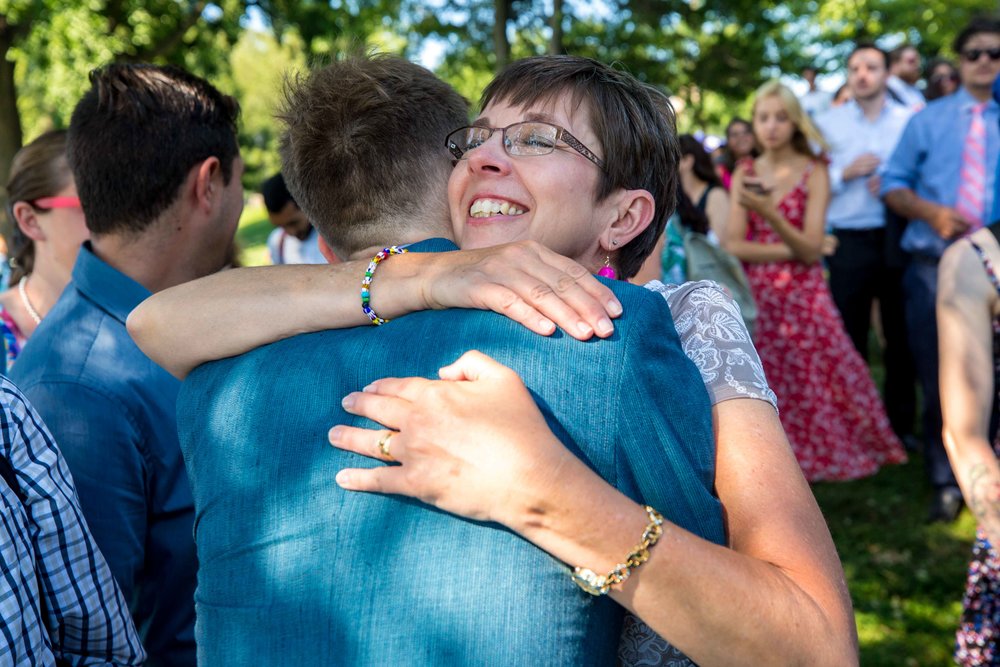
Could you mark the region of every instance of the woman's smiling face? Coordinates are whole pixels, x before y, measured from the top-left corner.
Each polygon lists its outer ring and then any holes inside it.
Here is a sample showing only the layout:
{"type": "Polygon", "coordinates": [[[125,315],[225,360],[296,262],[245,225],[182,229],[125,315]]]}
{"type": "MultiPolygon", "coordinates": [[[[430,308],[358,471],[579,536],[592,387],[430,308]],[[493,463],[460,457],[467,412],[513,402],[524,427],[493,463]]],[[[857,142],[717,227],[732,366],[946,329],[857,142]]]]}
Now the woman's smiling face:
{"type": "MultiPolygon", "coordinates": [[[[453,170],[449,183],[449,201],[456,240],[463,249],[479,248],[523,240],[534,240],[595,270],[602,263],[605,252],[598,243],[600,238],[614,218],[610,197],[600,203],[594,202],[601,172],[595,164],[561,140],[551,154],[532,156],[509,156],[503,145],[502,131],[497,129],[487,141],[466,153],[453,170]]],[[[562,127],[597,155],[603,158],[603,149],[593,131],[586,105],[572,106],[570,94],[562,94],[549,103],[517,108],[500,99],[488,105],[473,124],[501,129],[523,121],[542,121],[562,127]]]]}

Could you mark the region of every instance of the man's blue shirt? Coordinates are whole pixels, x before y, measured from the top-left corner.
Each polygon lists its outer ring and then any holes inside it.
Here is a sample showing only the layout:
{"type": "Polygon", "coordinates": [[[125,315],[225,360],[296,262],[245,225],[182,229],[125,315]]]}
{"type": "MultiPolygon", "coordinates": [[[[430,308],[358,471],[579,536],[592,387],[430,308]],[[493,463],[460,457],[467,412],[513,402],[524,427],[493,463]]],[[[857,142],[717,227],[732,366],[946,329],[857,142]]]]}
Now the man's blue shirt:
{"type": "Polygon", "coordinates": [[[44,418],[69,464],[88,524],[126,598],[149,654],[150,665],[195,665],[193,597],[197,565],[192,537],[193,503],[177,440],[175,408],[179,382],[146,357],[128,336],[124,323],[129,312],[151,292],[98,258],[85,243],[73,270],[72,282],[25,347],[10,375],[44,418]]]}
{"type": "MultiPolygon", "coordinates": [[[[881,193],[883,197],[892,190],[909,188],[922,198],[941,205],[952,207],[956,204],[965,140],[972,120],[972,107],[979,103],[964,88],[960,88],[955,94],[933,101],[910,119],[890,160],[882,180],[881,193]]],[[[903,249],[911,253],[931,257],[939,257],[950,242],[939,236],[925,220],[913,219],[907,226],[901,242],[903,249]]],[[[986,165],[996,165],[1000,151],[1000,106],[994,101],[990,101],[983,114],[987,134],[986,165]]],[[[995,170],[987,168],[985,212],[992,212],[995,170]]]]}
{"type": "MultiPolygon", "coordinates": [[[[380,326],[307,334],[196,369],[183,385],[178,401],[180,440],[189,469],[196,508],[195,536],[200,564],[196,603],[200,664],[391,665],[613,665],[624,610],[607,597],[592,597],[571,583],[568,567],[502,526],[459,518],[408,498],[343,491],[333,480],[339,469],[384,464],[330,447],[325,435],[333,424],[372,425],[341,410],[341,397],[383,376],[431,376],[469,349],[478,349],[520,373],[555,435],[591,468],[631,498],[658,508],[670,520],[715,543],[725,543],[720,504],[713,494],[715,458],[708,397],[699,372],[682,351],[666,301],[659,294],[614,281],[625,311],[610,339],[579,342],[561,333],[544,338],[495,313],[459,310],[414,313],[380,326]]],[[[455,248],[436,242],[418,245],[423,250],[455,248]]]]}

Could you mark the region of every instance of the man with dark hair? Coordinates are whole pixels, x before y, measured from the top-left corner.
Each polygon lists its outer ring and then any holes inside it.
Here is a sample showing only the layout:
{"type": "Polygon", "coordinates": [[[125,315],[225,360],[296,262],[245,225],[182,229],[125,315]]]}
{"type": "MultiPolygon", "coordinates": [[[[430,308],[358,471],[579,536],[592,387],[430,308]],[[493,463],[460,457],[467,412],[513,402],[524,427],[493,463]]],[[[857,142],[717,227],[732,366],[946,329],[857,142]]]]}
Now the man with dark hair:
{"type": "Polygon", "coordinates": [[[814,117],[828,109],[832,102],[832,96],[827,92],[820,90],[816,84],[816,78],[818,73],[816,67],[809,65],[802,69],[802,77],[806,82],[808,86],[807,90],[799,99],[803,109],[810,117],[814,117]]]}
{"type": "MultiPolygon", "coordinates": [[[[331,423],[361,423],[336,407],[342,396],[388,373],[429,375],[473,346],[517,370],[536,394],[549,424],[572,451],[627,494],[668,510],[672,520],[718,545],[724,542],[721,513],[706,465],[712,439],[705,385],[682,351],[672,326],[649,336],[646,325],[672,321],[664,298],[618,281],[613,288],[626,309],[612,339],[586,345],[564,335],[537,337],[504,317],[471,310],[414,313],[382,327],[353,328],[300,336],[196,369],[182,387],[178,408],[186,417],[180,428],[198,514],[195,535],[199,553],[198,644],[202,664],[484,664],[596,665],[614,662],[624,610],[607,598],[592,598],[574,587],[561,564],[498,524],[461,519],[401,497],[346,493],[333,483],[337,471],[364,459],[323,444],[331,423]]],[[[412,243],[411,251],[455,249],[451,236],[446,186],[456,156],[470,132],[464,100],[427,70],[395,57],[340,61],[314,72],[291,89],[283,116],[288,127],[282,141],[283,172],[293,195],[321,231],[324,249],[347,258],[369,258],[389,242],[412,243]]],[[[594,192],[578,193],[587,203],[623,193],[621,182],[656,193],[656,219],[648,247],[662,231],[677,183],[677,145],[671,121],[650,91],[628,76],[586,60],[566,58],[524,87],[494,89],[495,94],[577,100],[588,112],[606,158],[600,159],[567,133],[562,135],[583,170],[602,168],[594,192]]],[[[635,271],[642,258],[623,259],[623,272],[635,271]]],[[[531,148],[550,146],[540,134],[531,148]]]]}
{"type": "Polygon", "coordinates": [[[944,449],[938,383],[938,346],[935,311],[938,265],[941,254],[949,244],[997,216],[993,196],[995,167],[1000,153],[1000,107],[991,97],[991,88],[1000,70],[1000,20],[976,19],[957,35],[953,48],[960,55],[962,86],[955,94],[934,100],[910,119],[882,177],[881,193],[888,207],[909,220],[900,245],[913,256],[903,278],[906,321],[917,373],[923,390],[923,432],[927,473],[934,490],[930,516],[931,520],[954,520],[961,508],[962,499],[944,449]]]}
{"type": "Polygon", "coordinates": [[[262,183],[261,192],[270,222],[276,227],[267,238],[267,245],[272,264],[322,264],[327,262],[320,251],[318,244],[318,233],[304,213],[292,197],[287,188],[282,174],[279,172],[262,183]]]}
{"type": "Polygon", "coordinates": [[[894,431],[912,447],[915,412],[915,375],[906,335],[902,290],[902,265],[897,266],[889,245],[898,237],[887,238],[887,212],[879,196],[880,176],[911,115],[908,109],[887,96],[888,58],[886,53],[870,42],[856,45],[847,60],[848,84],[853,99],[817,117],[817,125],[830,145],[830,166],[831,198],[827,212],[827,222],[838,241],[835,253],[827,259],[831,292],[848,333],[859,353],[867,360],[872,303],[878,300],[886,344],[884,355],[886,370],[884,392],[887,412],[894,431]]]}
{"type": "Polygon", "coordinates": [[[887,87],[888,93],[895,101],[913,111],[919,111],[925,104],[925,99],[923,94],[917,86],[921,75],[921,56],[914,45],[904,44],[894,49],[888,53],[889,65],[889,76],[887,80],[887,87]]]}
{"type": "Polygon", "coordinates": [[[177,439],[175,407],[178,382],[141,353],[124,329],[127,313],[151,293],[222,269],[242,209],[241,162],[236,137],[237,103],[205,81],[174,67],[115,64],[91,72],[91,87],[73,110],[67,151],[92,239],[82,248],[69,286],[24,350],[12,375],[44,418],[60,444],[76,482],[84,515],[124,594],[148,651],[151,665],[195,665],[193,593],[197,566],[192,537],[193,503],[177,439]]]}

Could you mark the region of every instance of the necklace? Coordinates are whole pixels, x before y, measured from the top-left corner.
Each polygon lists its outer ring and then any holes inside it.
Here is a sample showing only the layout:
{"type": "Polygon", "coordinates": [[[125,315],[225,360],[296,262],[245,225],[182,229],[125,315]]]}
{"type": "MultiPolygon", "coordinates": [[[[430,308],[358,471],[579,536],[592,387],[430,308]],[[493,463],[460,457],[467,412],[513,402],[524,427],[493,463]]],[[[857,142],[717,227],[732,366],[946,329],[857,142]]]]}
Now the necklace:
{"type": "Polygon", "coordinates": [[[29,315],[37,326],[41,321],[41,316],[31,303],[26,292],[26,285],[28,277],[27,276],[18,281],[18,290],[20,298],[29,315]]]}

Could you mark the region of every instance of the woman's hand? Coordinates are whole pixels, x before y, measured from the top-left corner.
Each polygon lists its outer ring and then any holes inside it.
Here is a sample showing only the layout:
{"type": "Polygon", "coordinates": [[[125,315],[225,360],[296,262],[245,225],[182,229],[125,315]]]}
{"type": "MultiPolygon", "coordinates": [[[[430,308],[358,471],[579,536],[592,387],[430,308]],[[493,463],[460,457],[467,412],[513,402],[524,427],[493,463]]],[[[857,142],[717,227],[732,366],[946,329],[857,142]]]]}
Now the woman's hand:
{"type": "Polygon", "coordinates": [[[606,337],[614,333],[611,318],[619,316],[622,311],[620,303],[610,289],[603,284],[584,266],[533,241],[523,241],[493,247],[438,255],[435,264],[417,275],[425,282],[422,291],[426,306],[431,309],[468,308],[491,310],[511,318],[537,333],[549,336],[558,326],[575,338],[585,340],[593,336],[606,337]]]}
{"type": "Polygon", "coordinates": [[[745,208],[756,212],[769,221],[777,211],[771,195],[774,188],[765,185],[757,176],[744,176],[738,195],[738,200],[740,205],[745,208]]]}
{"type": "Polygon", "coordinates": [[[345,397],[343,405],[347,412],[375,420],[394,432],[387,446],[391,459],[385,456],[378,445],[388,432],[340,425],[330,430],[329,440],[335,447],[385,461],[397,461],[400,465],[341,470],[335,481],[347,490],[405,495],[416,498],[449,512],[479,520],[494,520],[518,531],[525,516],[547,512],[549,491],[557,487],[561,469],[583,465],[553,435],[517,373],[474,350],[439,371],[442,380],[434,381],[421,378],[385,378],[345,397]]]}

